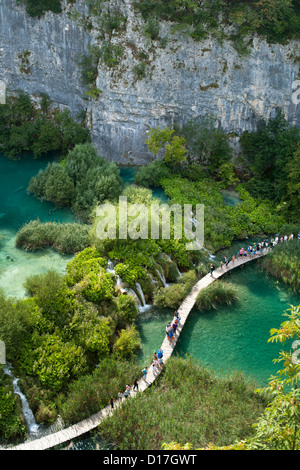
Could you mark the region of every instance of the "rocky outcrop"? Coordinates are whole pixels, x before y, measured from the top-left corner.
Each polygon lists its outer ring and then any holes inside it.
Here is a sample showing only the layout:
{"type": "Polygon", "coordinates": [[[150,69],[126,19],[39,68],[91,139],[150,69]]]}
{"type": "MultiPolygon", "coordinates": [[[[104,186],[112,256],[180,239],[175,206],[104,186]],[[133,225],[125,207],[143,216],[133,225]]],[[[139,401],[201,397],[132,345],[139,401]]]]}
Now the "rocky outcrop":
{"type": "MultiPolygon", "coordinates": [[[[102,44],[97,29],[86,30],[70,17],[71,4],[66,4],[62,14],[48,13],[40,19],[34,19],[25,14],[23,6],[16,6],[14,0],[2,0],[0,4],[1,42],[0,57],[1,63],[0,78],[11,89],[21,88],[33,95],[47,93],[54,102],[70,108],[73,113],[85,108],[93,140],[100,153],[110,160],[129,165],[143,164],[152,158],[144,144],[148,128],[179,123],[208,114],[215,116],[226,132],[237,135],[246,130],[255,130],[258,118],[267,119],[275,115],[278,109],[282,109],[290,123],[300,127],[300,106],[293,96],[298,87],[299,71],[299,42],[293,41],[287,45],[269,44],[259,38],[255,38],[249,55],[241,58],[230,42],[221,43],[211,38],[197,43],[183,32],[171,33],[171,24],[160,23],[160,36],[164,41],[152,41],[143,34],[143,20],[133,9],[131,0],[116,1],[127,18],[126,31],[110,36],[109,41],[123,46],[123,54],[117,66],[111,67],[99,60],[97,86],[103,92],[95,99],[83,97],[86,89],[82,83],[77,62],[78,56],[88,49],[88,44],[102,44]],[[141,67],[141,73],[137,75],[135,66],[141,67]]],[[[85,10],[84,2],[77,0],[77,9],[85,10]]]]}

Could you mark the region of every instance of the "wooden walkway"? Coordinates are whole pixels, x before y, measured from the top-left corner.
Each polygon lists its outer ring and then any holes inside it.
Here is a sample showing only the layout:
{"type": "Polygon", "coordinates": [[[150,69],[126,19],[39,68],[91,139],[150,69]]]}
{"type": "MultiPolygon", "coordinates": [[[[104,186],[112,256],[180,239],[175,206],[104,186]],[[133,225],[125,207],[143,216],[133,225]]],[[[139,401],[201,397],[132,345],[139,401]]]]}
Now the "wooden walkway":
{"type": "MultiPolygon", "coordinates": [[[[237,259],[233,262],[231,260],[227,267],[225,265],[221,268],[217,268],[212,275],[208,274],[197,282],[188,295],[182,303],[178,310],[181,319],[174,338],[171,345],[166,336],[162,344],[164,364],[170,358],[173,352],[189,314],[196,302],[197,296],[200,291],[225,274],[238,267],[268,254],[270,248],[263,249],[263,253],[255,256],[249,256],[237,259]]],[[[47,450],[72,440],[96,428],[103,419],[113,413],[109,405],[92,416],[76,424],[62,430],[34,440],[29,440],[21,444],[7,449],[8,450],[47,450]]],[[[156,379],[160,374],[162,370],[157,370],[154,374],[150,366],[145,381],[143,378],[138,382],[139,388],[138,392],[131,391],[130,398],[134,397],[139,393],[147,389],[156,379]]],[[[129,399],[115,400],[115,408],[121,406],[123,401],[129,399]]]]}

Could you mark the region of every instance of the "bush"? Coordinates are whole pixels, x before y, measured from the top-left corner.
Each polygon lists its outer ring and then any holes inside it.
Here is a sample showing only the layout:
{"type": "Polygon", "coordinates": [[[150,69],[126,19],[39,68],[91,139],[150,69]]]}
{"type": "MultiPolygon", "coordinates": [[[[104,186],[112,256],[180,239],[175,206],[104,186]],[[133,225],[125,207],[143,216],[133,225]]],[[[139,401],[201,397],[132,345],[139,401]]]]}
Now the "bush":
{"type": "Polygon", "coordinates": [[[28,191],[33,193],[37,196],[44,200],[52,202],[58,207],[70,206],[74,197],[74,183],[65,171],[64,167],[57,163],[49,164],[43,172],[41,169],[37,176],[32,178],[29,184],[28,191]]]}
{"type": "Polygon", "coordinates": [[[197,308],[200,310],[216,309],[218,306],[223,304],[230,305],[235,301],[238,300],[238,295],[236,287],[229,283],[222,281],[217,280],[204,289],[201,290],[198,294],[196,301],[197,308]]]}
{"type": "MultiPolygon", "coordinates": [[[[280,243],[274,248],[272,252],[261,261],[263,269],[293,288],[297,293],[300,288],[300,244],[298,240],[295,239],[291,241],[280,243]]],[[[297,236],[298,232],[294,233],[294,237],[297,236]]],[[[290,233],[283,232],[283,234],[288,234],[290,233]]]]}
{"type": "Polygon", "coordinates": [[[114,201],[121,194],[122,188],[122,182],[116,164],[107,162],[104,158],[99,156],[95,148],[91,143],[77,145],[68,154],[66,159],[61,162],[61,164],[55,163],[49,164],[44,171],[41,170],[36,176],[32,178],[29,184],[28,190],[43,200],[48,200],[59,206],[65,205],[71,206],[73,211],[84,219],[87,219],[94,206],[108,199],[114,201]]]}
{"type": "Polygon", "coordinates": [[[139,311],[135,299],[130,295],[125,294],[121,294],[117,299],[116,304],[117,302],[118,322],[118,327],[123,328],[129,324],[133,324],[136,320],[139,314],[139,311]]]}
{"type": "Polygon", "coordinates": [[[24,424],[20,418],[21,412],[21,406],[18,402],[18,398],[13,392],[13,388],[12,384],[9,385],[7,380],[4,377],[4,373],[0,369],[0,408],[1,412],[0,417],[0,433],[1,437],[7,440],[14,440],[24,436],[26,432],[26,429],[24,424]]]}
{"type": "Polygon", "coordinates": [[[85,298],[89,301],[96,303],[99,303],[104,300],[111,300],[113,295],[114,289],[114,283],[110,274],[105,272],[101,267],[98,273],[91,272],[84,277],[76,286],[76,292],[79,292],[85,298]]]}
{"type": "Polygon", "coordinates": [[[94,370],[92,374],[81,377],[72,383],[69,388],[68,395],[59,401],[59,411],[65,423],[68,425],[76,423],[92,415],[108,405],[110,396],[117,397],[118,392],[125,389],[125,384],[132,381],[140,375],[140,367],[134,362],[130,362],[110,357],[111,358],[103,358],[99,363],[97,369],[94,370]]]}
{"type": "Polygon", "coordinates": [[[61,0],[25,0],[26,11],[30,16],[34,17],[43,15],[46,11],[51,11],[55,13],[60,13],[62,12],[61,5],[61,0]]]}
{"type": "Polygon", "coordinates": [[[99,273],[101,268],[107,268],[107,260],[101,257],[99,251],[94,247],[88,247],[81,251],[68,263],[67,268],[67,273],[65,278],[67,285],[71,286],[82,280],[85,276],[91,272],[99,273]]]}
{"type": "Polygon", "coordinates": [[[140,337],[138,332],[135,326],[131,326],[121,330],[119,336],[116,340],[113,347],[113,352],[116,357],[126,359],[133,355],[141,346],[140,337]]]}
{"type": "Polygon", "coordinates": [[[4,291],[0,290],[0,339],[5,342],[7,360],[17,359],[23,344],[27,337],[28,325],[29,321],[28,316],[30,309],[30,307],[21,302],[11,298],[7,298],[4,291]]]}
{"type": "Polygon", "coordinates": [[[134,182],[139,185],[147,188],[158,187],[160,186],[160,179],[170,177],[170,171],[162,160],[158,159],[150,163],[149,165],[141,167],[135,174],[134,182]]]}
{"type": "Polygon", "coordinates": [[[67,382],[72,378],[76,378],[86,371],[87,364],[83,349],[79,346],[77,346],[71,342],[64,342],[60,336],[57,334],[48,334],[39,338],[35,337],[35,344],[31,342],[30,347],[24,348],[22,352],[21,363],[23,369],[27,374],[37,376],[41,384],[45,387],[55,391],[59,391],[63,389],[67,382]]]}
{"type": "Polygon", "coordinates": [[[29,251],[34,251],[46,248],[52,248],[61,253],[66,254],[72,254],[82,250],[90,244],[89,228],[87,225],[76,223],[71,223],[59,224],[52,222],[42,223],[38,220],[36,220],[24,225],[17,233],[16,242],[17,246],[29,251]]]}
{"type": "MultiPolygon", "coordinates": [[[[77,144],[89,141],[89,132],[81,123],[77,123],[73,118],[69,110],[60,111],[59,109],[49,110],[37,109],[28,94],[20,90],[16,94],[8,96],[6,104],[0,106],[0,149],[8,158],[20,158],[21,154],[28,151],[33,153],[34,158],[38,158],[42,155],[50,152],[65,153],[77,144]]],[[[45,95],[41,99],[41,106],[45,107],[45,95]]]]}

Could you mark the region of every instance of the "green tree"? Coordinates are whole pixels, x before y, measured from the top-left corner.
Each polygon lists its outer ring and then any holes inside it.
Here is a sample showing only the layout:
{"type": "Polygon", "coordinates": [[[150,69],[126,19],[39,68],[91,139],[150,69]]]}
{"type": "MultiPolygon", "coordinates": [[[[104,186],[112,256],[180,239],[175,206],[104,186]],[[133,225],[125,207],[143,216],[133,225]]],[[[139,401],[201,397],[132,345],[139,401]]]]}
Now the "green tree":
{"type": "Polygon", "coordinates": [[[181,136],[174,135],[175,130],[167,127],[163,129],[159,127],[156,129],[153,128],[149,130],[149,135],[145,142],[149,150],[156,155],[161,151],[163,155],[164,161],[174,170],[178,170],[183,162],[185,162],[187,150],[186,149],[186,141],[185,137],[181,136]]]}

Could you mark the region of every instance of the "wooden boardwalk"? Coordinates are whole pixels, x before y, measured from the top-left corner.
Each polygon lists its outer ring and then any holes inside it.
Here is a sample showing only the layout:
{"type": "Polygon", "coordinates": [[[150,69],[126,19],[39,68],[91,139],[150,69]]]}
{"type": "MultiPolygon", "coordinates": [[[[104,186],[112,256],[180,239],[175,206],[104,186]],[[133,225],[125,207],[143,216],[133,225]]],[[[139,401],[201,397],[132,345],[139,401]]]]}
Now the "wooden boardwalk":
{"type": "MultiPolygon", "coordinates": [[[[233,262],[231,260],[227,267],[225,265],[221,268],[217,268],[213,274],[213,278],[209,273],[196,283],[189,294],[184,300],[178,310],[181,319],[174,338],[171,344],[166,336],[161,346],[163,353],[164,364],[170,358],[173,352],[189,314],[195,304],[199,292],[220,277],[234,269],[245,264],[268,254],[270,248],[265,248],[263,253],[255,256],[249,256],[237,259],[233,262]]],[[[6,449],[9,450],[47,450],[72,440],[96,428],[104,418],[113,413],[109,405],[92,416],[74,425],[59,431],[34,440],[29,440],[19,445],[6,449]]],[[[156,379],[160,375],[161,370],[152,371],[152,367],[149,367],[146,380],[142,379],[138,382],[139,386],[138,392],[131,391],[130,398],[134,397],[139,393],[147,389],[156,379]]],[[[125,399],[115,401],[115,408],[120,407],[125,399]]]]}

